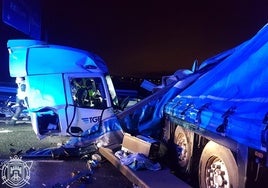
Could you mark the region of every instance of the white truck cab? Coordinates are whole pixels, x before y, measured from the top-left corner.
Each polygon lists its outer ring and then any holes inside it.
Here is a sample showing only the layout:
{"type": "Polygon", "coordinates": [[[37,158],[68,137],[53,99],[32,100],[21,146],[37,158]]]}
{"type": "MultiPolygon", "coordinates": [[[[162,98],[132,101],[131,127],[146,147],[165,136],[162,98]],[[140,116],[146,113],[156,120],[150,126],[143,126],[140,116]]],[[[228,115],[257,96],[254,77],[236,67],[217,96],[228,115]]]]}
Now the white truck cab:
{"type": "Polygon", "coordinates": [[[89,129],[101,120],[114,114],[114,107],[118,106],[118,101],[114,87],[105,62],[98,56],[89,52],[73,48],[63,46],[46,44],[45,42],[34,40],[9,40],[7,44],[9,52],[9,71],[11,77],[24,77],[26,82],[27,97],[30,115],[33,128],[37,136],[41,139],[49,135],[71,135],[76,136],[89,129]]]}

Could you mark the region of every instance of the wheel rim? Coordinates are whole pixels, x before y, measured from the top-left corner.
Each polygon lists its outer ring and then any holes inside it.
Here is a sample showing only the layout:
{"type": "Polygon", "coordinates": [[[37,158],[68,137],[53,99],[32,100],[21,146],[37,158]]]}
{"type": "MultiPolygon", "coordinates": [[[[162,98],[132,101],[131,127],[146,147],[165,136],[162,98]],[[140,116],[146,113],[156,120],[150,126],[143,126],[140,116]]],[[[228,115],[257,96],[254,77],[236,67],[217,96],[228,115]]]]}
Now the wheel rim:
{"type": "Polygon", "coordinates": [[[214,157],[209,160],[205,170],[206,170],[206,181],[207,187],[214,188],[228,188],[229,186],[229,177],[227,168],[224,162],[220,159],[216,157],[214,157]]]}
{"type": "Polygon", "coordinates": [[[176,147],[178,162],[181,167],[187,166],[186,165],[188,162],[188,144],[186,136],[184,133],[178,133],[176,139],[175,144],[178,146],[176,147]]]}

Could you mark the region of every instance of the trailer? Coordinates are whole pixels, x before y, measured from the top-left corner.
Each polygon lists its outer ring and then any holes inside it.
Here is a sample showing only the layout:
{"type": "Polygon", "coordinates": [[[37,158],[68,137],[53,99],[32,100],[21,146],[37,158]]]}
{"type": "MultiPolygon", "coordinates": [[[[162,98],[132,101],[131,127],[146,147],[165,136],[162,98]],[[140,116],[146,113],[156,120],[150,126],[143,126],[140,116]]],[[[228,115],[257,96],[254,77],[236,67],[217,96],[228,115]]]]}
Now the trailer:
{"type": "MultiPolygon", "coordinates": [[[[181,92],[176,94],[174,98],[165,104],[164,111],[165,122],[164,127],[165,133],[163,138],[168,143],[173,143],[176,169],[185,176],[191,177],[192,181],[198,180],[196,186],[204,188],[207,187],[264,187],[267,183],[268,174],[267,151],[268,142],[267,137],[267,129],[268,115],[267,111],[268,95],[267,85],[268,75],[268,70],[267,66],[268,58],[268,25],[265,25],[254,37],[229,51],[223,53],[227,56],[181,92]]],[[[207,64],[207,60],[200,66],[200,70],[207,64]]]]}

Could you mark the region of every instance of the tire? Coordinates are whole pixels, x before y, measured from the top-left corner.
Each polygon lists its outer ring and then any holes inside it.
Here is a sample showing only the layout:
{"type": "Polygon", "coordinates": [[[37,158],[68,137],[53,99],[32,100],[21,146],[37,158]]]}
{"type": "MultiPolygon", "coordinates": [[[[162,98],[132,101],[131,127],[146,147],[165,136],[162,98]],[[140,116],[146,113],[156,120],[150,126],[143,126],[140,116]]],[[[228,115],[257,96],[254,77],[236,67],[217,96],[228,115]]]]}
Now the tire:
{"type": "Polygon", "coordinates": [[[199,168],[199,182],[200,188],[216,187],[219,188],[237,188],[238,186],[238,180],[239,176],[238,171],[238,167],[231,151],[228,149],[211,141],[209,141],[205,147],[203,151],[200,159],[199,168]]]}
{"type": "Polygon", "coordinates": [[[179,167],[180,172],[184,173],[189,172],[190,164],[190,160],[192,156],[192,149],[193,137],[193,133],[190,132],[186,130],[182,127],[181,126],[177,126],[174,135],[174,142],[176,146],[177,156],[177,163],[179,167]]]}

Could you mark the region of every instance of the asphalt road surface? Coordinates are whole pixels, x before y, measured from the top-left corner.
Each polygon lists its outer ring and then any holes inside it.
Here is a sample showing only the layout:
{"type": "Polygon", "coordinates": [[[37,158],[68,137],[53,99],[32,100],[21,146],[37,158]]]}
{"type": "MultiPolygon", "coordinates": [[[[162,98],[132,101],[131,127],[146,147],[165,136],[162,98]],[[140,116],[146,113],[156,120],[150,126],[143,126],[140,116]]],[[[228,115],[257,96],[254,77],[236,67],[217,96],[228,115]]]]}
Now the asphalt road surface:
{"type": "MultiPolygon", "coordinates": [[[[31,168],[29,169],[30,177],[23,187],[56,187],[76,187],[93,187],[126,188],[133,187],[132,183],[124,176],[109,162],[103,158],[100,163],[89,170],[88,165],[88,160],[79,158],[65,159],[42,158],[36,157],[28,159],[22,157],[20,160],[24,163],[31,163],[31,168]]],[[[19,124],[15,126],[7,126],[4,122],[0,122],[0,147],[1,171],[4,172],[3,164],[7,164],[16,154],[23,156],[23,154],[30,150],[41,150],[39,149],[58,147],[66,142],[69,139],[65,137],[50,137],[40,140],[35,135],[30,124],[19,124]]],[[[11,187],[2,181],[4,181],[2,172],[1,184],[0,187],[11,187]]]]}

